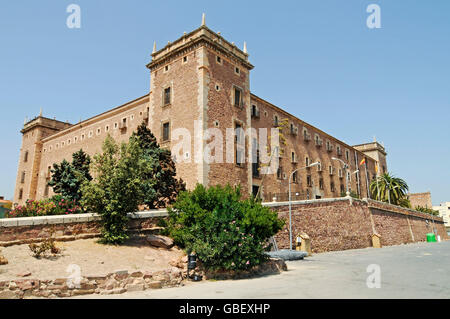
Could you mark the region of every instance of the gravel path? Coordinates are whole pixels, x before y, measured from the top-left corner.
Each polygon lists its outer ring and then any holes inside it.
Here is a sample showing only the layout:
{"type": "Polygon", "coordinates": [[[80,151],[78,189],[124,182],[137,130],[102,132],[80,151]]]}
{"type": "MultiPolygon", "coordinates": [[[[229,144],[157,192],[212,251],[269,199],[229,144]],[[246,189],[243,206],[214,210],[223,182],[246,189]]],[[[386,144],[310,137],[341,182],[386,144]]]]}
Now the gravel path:
{"type": "Polygon", "coordinates": [[[69,265],[74,264],[80,266],[81,270],[81,275],[85,276],[94,275],[103,275],[120,270],[127,270],[131,272],[136,270],[151,271],[158,271],[166,269],[170,267],[169,262],[173,259],[183,255],[183,252],[175,247],[169,250],[154,248],[142,242],[134,241],[130,241],[121,246],[110,246],[97,243],[97,239],[89,239],[67,242],[59,242],[55,245],[62,249],[60,256],[54,257],[48,259],[44,258],[38,259],[33,257],[27,245],[20,245],[2,248],[2,253],[10,263],[0,266],[0,281],[21,278],[17,274],[28,273],[32,274],[25,278],[34,278],[42,280],[46,279],[65,278],[71,273],[67,271],[69,265]]]}

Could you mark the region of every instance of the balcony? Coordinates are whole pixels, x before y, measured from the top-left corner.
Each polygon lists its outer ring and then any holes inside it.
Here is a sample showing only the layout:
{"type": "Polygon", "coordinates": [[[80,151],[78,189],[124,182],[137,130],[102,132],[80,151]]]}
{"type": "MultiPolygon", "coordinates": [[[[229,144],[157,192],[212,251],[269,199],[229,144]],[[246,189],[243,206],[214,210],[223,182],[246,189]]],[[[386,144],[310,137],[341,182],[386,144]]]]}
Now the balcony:
{"type": "Polygon", "coordinates": [[[311,139],[311,135],[309,133],[305,132],[303,135],[304,141],[310,141],[311,139]]]}

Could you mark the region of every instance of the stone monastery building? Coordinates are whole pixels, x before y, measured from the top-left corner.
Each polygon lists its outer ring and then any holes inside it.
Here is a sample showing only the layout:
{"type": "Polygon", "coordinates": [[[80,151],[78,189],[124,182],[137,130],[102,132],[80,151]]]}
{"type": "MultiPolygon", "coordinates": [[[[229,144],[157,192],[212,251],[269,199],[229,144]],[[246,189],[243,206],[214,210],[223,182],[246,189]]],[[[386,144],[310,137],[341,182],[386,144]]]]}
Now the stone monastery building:
{"type": "Polygon", "coordinates": [[[157,50],[155,45],[152,55],[152,60],[147,66],[150,72],[151,84],[149,93],[125,104],[73,125],[40,115],[24,124],[14,199],[15,203],[22,204],[28,199],[42,199],[53,195],[52,189],[47,186],[52,165],[66,159],[70,161],[73,153],[81,149],[91,155],[101,151],[102,144],[108,133],[117,141],[126,141],[144,120],[162,147],[170,148],[176,162],[177,175],[185,181],[188,189],[193,189],[198,182],[207,185],[228,184],[241,185],[241,189],[249,194],[259,194],[266,201],[287,201],[289,177],[294,170],[299,169],[292,177],[292,198],[296,200],[335,197],[339,197],[346,192],[346,172],[343,168],[343,162],[348,165],[349,189],[361,197],[367,197],[367,185],[373,178],[387,170],[385,147],[376,142],[354,146],[350,146],[250,92],[250,73],[253,68],[245,44],[243,51],[206,26],[203,19],[202,26],[157,50]],[[259,160],[260,153],[267,150],[259,150],[253,137],[236,135],[222,148],[224,163],[193,160],[197,153],[202,155],[210,139],[203,131],[210,127],[221,131],[224,137],[229,128],[254,129],[279,127],[283,123],[284,141],[278,150],[279,166],[273,174],[261,174],[259,160]],[[190,133],[194,141],[175,155],[172,148],[178,138],[173,132],[181,128],[190,133]],[[224,161],[231,151],[235,160],[228,162],[224,161]],[[320,161],[320,165],[308,168],[304,167],[320,161]],[[365,164],[360,162],[365,158],[365,164]]]}

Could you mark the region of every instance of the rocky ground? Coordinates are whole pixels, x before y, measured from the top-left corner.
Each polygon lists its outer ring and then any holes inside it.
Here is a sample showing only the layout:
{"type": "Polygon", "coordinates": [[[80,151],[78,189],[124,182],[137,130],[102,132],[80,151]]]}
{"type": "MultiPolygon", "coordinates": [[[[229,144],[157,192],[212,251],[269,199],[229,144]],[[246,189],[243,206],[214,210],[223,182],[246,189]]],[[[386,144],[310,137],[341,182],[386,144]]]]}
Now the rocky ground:
{"type": "Polygon", "coordinates": [[[2,255],[8,260],[8,264],[4,265],[0,265],[0,281],[11,280],[26,277],[44,279],[64,278],[69,276],[73,271],[71,265],[78,265],[82,276],[98,275],[105,275],[112,272],[124,270],[131,272],[139,270],[145,270],[158,271],[167,269],[170,265],[171,261],[180,257],[185,253],[175,247],[168,249],[153,247],[144,241],[132,240],[121,246],[110,246],[97,243],[98,239],[88,239],[68,242],[57,242],[56,246],[61,249],[61,254],[50,258],[42,258],[38,259],[33,257],[28,245],[22,245],[7,247],[2,249],[2,255]]]}

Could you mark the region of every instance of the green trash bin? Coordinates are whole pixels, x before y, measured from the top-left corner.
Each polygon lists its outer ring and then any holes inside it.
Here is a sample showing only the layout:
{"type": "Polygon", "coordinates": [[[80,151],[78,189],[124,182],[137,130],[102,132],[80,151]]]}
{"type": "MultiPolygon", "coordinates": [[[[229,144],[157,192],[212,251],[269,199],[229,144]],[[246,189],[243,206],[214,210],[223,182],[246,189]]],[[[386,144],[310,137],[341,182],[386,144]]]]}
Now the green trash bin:
{"type": "Polygon", "coordinates": [[[436,242],[436,237],[434,233],[428,233],[426,234],[427,238],[427,242],[436,242]]]}

